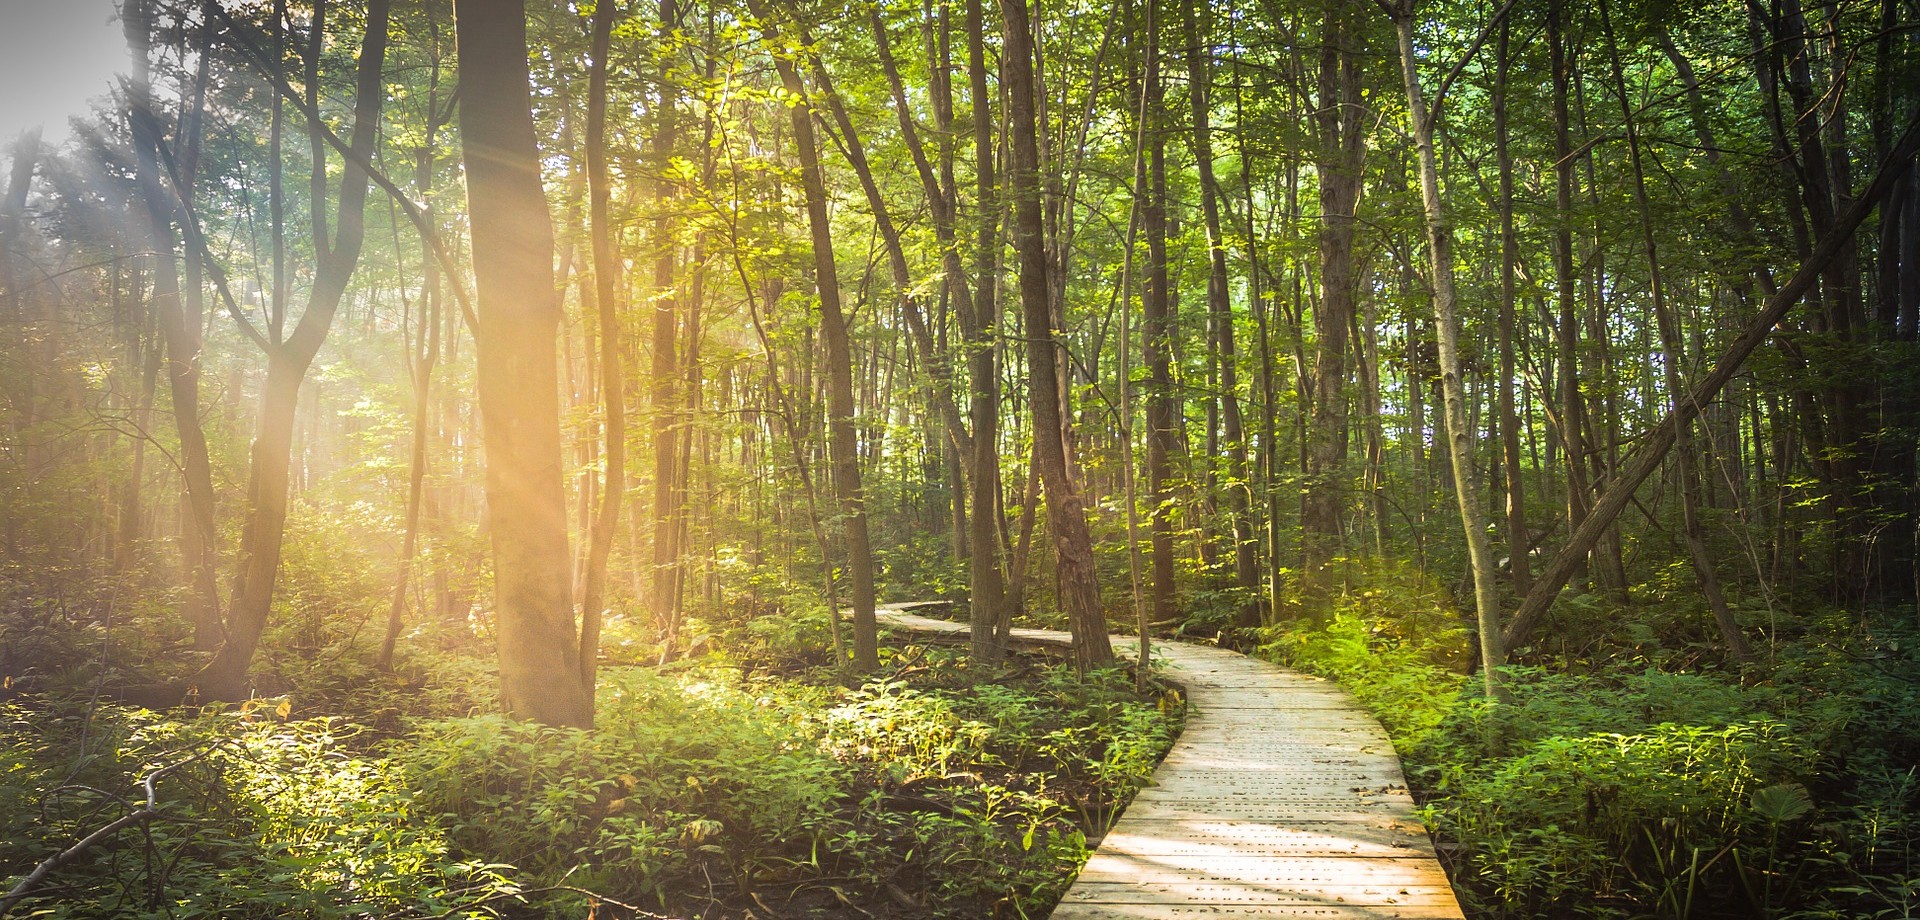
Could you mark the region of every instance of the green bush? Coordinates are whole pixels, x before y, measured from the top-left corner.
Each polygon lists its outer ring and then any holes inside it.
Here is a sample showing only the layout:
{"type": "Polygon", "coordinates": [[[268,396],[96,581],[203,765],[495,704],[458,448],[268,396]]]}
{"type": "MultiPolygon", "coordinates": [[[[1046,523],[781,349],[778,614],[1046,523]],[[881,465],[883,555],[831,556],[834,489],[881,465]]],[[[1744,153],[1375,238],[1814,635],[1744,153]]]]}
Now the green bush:
{"type": "Polygon", "coordinates": [[[1761,668],[1746,675],[1700,666],[1698,625],[1648,628],[1661,618],[1614,609],[1597,596],[1580,595],[1561,612],[1620,635],[1591,642],[1579,657],[1502,669],[1509,702],[1491,702],[1460,672],[1467,642],[1450,601],[1399,570],[1361,571],[1357,584],[1335,596],[1325,624],[1295,623],[1265,630],[1260,654],[1340,682],[1388,727],[1470,915],[1494,917],[1907,917],[1920,907],[1920,881],[1911,869],[1920,840],[1920,642],[1904,619],[1881,621],[1839,611],[1781,618],[1761,668]]]}
{"type": "Polygon", "coordinates": [[[391,751],[407,772],[423,804],[447,816],[449,836],[461,850],[553,879],[584,866],[575,879],[613,894],[665,896],[667,882],[705,867],[747,883],[768,865],[814,846],[842,795],[845,769],[818,749],[795,701],[774,695],[758,696],[718,672],[680,682],[636,670],[607,672],[601,687],[597,730],[588,732],[517,723],[494,715],[427,723],[391,751]]]}
{"type": "Polygon", "coordinates": [[[1521,755],[1459,779],[1428,812],[1438,834],[1461,843],[1473,868],[1473,886],[1494,892],[1504,908],[1524,904],[1569,906],[1594,900],[1635,897],[1649,888],[1664,890],[1676,881],[1671,873],[1701,870],[1689,859],[1685,866],[1658,858],[1665,853],[1701,853],[1709,860],[1723,849],[1743,844],[1759,827],[1747,803],[1756,790],[1804,777],[1812,764],[1812,753],[1783,722],[1760,720],[1719,727],[1663,723],[1633,734],[1595,733],[1547,736],[1521,755]]]}
{"type": "Polygon", "coordinates": [[[511,890],[494,868],[453,858],[439,824],[413,800],[403,772],[390,761],[353,756],[348,747],[351,730],[331,720],[282,721],[275,702],[181,720],[139,710],[42,702],[41,709],[7,706],[0,715],[0,865],[19,872],[144,803],[143,782],[152,775],[157,815],[90,849],[55,875],[57,898],[29,902],[39,917],[353,917],[388,914],[430,916],[511,890]]]}
{"type": "MultiPolygon", "coordinates": [[[[15,876],[140,803],[139,781],[157,769],[158,817],[92,848],[28,902],[48,917],[468,917],[499,910],[578,917],[587,907],[579,888],[684,912],[715,898],[738,906],[795,898],[795,913],[825,890],[852,904],[918,891],[934,916],[1036,915],[1057,899],[1087,855],[1086,841],[1145,779],[1177,729],[1177,708],[1165,700],[1138,698],[1120,671],[1080,675],[1065,665],[1022,666],[1030,675],[999,684],[978,681],[957,652],[910,648],[893,677],[848,691],[824,668],[809,681],[745,676],[737,669],[685,664],[671,673],[635,668],[603,669],[595,731],[523,725],[495,715],[405,721],[387,705],[356,720],[296,720],[290,696],[184,716],[33,695],[0,708],[0,873],[15,876]]],[[[482,675],[423,651],[407,664],[427,712],[447,711],[482,675]]],[[[354,697],[371,705],[404,702],[390,676],[354,697]]]]}

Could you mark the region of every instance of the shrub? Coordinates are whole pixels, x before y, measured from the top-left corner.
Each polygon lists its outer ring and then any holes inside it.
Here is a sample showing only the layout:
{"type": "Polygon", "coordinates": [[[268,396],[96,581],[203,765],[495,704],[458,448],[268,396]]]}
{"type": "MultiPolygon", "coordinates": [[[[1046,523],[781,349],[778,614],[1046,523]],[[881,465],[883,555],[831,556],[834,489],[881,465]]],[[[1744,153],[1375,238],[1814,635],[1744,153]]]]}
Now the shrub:
{"type": "Polygon", "coordinates": [[[581,866],[591,867],[575,880],[604,887],[608,894],[665,896],[668,882],[708,865],[740,881],[815,844],[841,795],[844,770],[814,746],[798,709],[776,696],[757,696],[717,674],[681,682],[638,671],[618,671],[603,679],[597,730],[590,732],[523,724],[494,715],[427,723],[392,753],[406,768],[423,803],[447,815],[449,835],[461,850],[553,879],[581,866]]]}
{"type": "Polygon", "coordinates": [[[171,917],[194,916],[330,918],[416,912],[427,917],[509,889],[492,867],[452,859],[441,827],[412,800],[403,773],[387,760],[353,756],[344,743],[351,732],[331,720],[281,721],[272,701],[233,712],[212,712],[181,721],[146,711],[42,701],[39,710],[9,705],[0,721],[0,862],[19,871],[144,803],[143,780],[165,769],[154,782],[156,817],[104,841],[58,872],[53,887],[60,899],[33,901],[36,917],[171,917]]]}

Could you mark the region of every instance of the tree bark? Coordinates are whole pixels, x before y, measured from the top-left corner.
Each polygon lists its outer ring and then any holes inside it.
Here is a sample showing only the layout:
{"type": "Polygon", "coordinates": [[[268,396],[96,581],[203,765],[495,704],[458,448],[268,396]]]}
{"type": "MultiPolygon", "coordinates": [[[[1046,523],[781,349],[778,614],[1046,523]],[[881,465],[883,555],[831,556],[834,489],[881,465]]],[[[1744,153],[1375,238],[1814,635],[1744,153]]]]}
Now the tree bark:
{"type": "Polygon", "coordinates": [[[988,547],[1001,547],[997,556],[1002,564],[990,570],[977,566],[970,571],[970,642],[973,653],[997,656],[1004,649],[999,637],[1014,615],[1012,577],[1000,533],[1005,527],[998,448],[1000,383],[995,337],[1001,318],[997,273],[1001,207],[997,189],[991,96],[987,81],[983,0],[967,0],[965,18],[968,35],[969,102],[972,112],[976,173],[976,219],[972,322],[965,331],[970,395],[969,417],[974,447],[971,503],[974,509],[971,534],[977,557],[988,547]]]}
{"type": "Polygon", "coordinates": [[[477,382],[487,457],[486,490],[493,558],[503,704],[512,716],[556,725],[586,727],[592,724],[592,698],[583,684],[574,624],[562,465],[555,339],[560,317],[552,265],[554,245],[530,103],[526,12],[522,0],[457,0],[455,15],[462,84],[459,113],[466,171],[479,326],[476,337],[477,382]]]}
{"type": "Polygon", "coordinates": [[[1044,485],[1062,603],[1068,616],[1076,663],[1084,670],[1111,661],[1112,651],[1100,603],[1090,535],[1082,499],[1069,466],[1064,420],[1067,409],[1060,397],[1062,377],[1058,361],[1058,339],[1051,321],[1047,250],[1042,206],[1031,21],[1024,0],[1002,0],[1003,68],[1008,101],[1010,191],[1014,204],[1014,242],[1020,265],[1020,286],[1029,368],[1029,394],[1032,401],[1035,463],[1044,485]]]}
{"type": "Polygon", "coordinates": [[[1159,0],[1148,0],[1144,101],[1140,116],[1145,122],[1149,184],[1142,214],[1147,243],[1142,339],[1147,374],[1146,455],[1152,571],[1152,617],[1157,622],[1177,617],[1175,552],[1172,514],[1174,505],[1172,459],[1177,450],[1179,416],[1171,365],[1173,324],[1167,244],[1164,84],[1160,51],[1159,0]]]}
{"type": "Polygon", "coordinates": [[[1330,3],[1326,8],[1318,75],[1319,196],[1322,221],[1318,247],[1322,295],[1314,312],[1315,342],[1313,410],[1307,449],[1302,514],[1303,574],[1308,594],[1322,594],[1327,587],[1328,565],[1343,544],[1341,519],[1347,491],[1343,469],[1347,444],[1348,410],[1346,388],[1348,376],[1349,330],[1353,320],[1357,284],[1354,247],[1356,210],[1363,185],[1366,107],[1361,93],[1366,36],[1352,4],[1330,3]]]}
{"type": "MultiPolygon", "coordinates": [[[[842,302],[818,146],[813,128],[814,110],[790,58],[775,50],[774,66],[790,99],[789,113],[801,164],[801,174],[816,273],[827,378],[829,467],[833,486],[843,514],[853,621],[853,667],[864,673],[878,667],[873,562],[857,447],[850,338],[842,302]]],[[[753,14],[763,22],[768,44],[777,49],[779,41],[763,0],[751,0],[753,14]]]]}
{"type": "Polygon", "coordinates": [[[1453,231],[1442,200],[1434,144],[1434,124],[1428,112],[1418,72],[1412,1],[1407,2],[1394,17],[1410,121],[1415,137],[1430,259],[1436,336],[1446,426],[1457,502],[1472,569],[1483,683],[1489,697],[1502,698],[1498,669],[1504,662],[1496,587],[1498,575],[1488,535],[1488,516],[1482,495],[1480,475],[1475,466],[1474,431],[1469,425],[1458,343],[1460,325],[1453,271],[1453,231]]]}

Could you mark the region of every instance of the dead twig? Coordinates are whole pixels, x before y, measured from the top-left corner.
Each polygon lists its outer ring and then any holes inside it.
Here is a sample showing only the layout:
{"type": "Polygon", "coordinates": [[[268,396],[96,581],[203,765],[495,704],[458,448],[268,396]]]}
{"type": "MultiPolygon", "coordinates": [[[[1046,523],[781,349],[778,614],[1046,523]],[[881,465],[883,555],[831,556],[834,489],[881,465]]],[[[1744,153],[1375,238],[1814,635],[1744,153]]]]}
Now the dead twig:
{"type": "MultiPolygon", "coordinates": [[[[165,776],[203,759],[219,746],[221,742],[214,742],[192,756],[149,772],[141,783],[145,798],[144,805],[99,828],[65,849],[42,861],[0,899],[0,918],[8,915],[15,906],[30,896],[52,872],[129,827],[144,824],[159,816],[156,785],[165,776]]],[[[69,785],[62,789],[80,788],[69,785]]]]}

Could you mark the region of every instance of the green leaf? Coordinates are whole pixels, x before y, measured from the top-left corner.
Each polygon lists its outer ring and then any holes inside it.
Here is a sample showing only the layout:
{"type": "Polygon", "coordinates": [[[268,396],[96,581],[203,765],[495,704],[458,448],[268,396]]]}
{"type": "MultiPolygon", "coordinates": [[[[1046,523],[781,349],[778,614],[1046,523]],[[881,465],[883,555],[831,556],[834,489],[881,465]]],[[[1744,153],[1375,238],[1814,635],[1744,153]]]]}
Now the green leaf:
{"type": "Polygon", "coordinates": [[[1813,803],[1805,787],[1797,783],[1784,783],[1764,787],[1754,792],[1749,801],[1754,812],[1772,824],[1783,824],[1804,816],[1812,809],[1813,803]]]}

